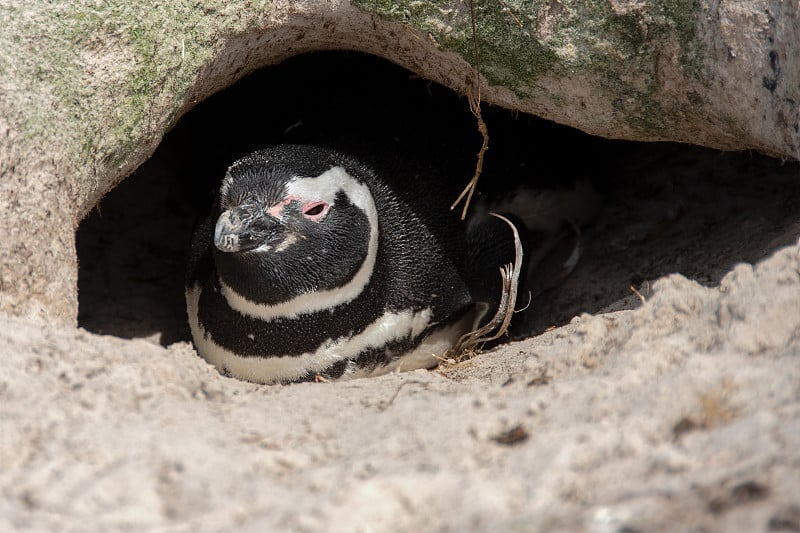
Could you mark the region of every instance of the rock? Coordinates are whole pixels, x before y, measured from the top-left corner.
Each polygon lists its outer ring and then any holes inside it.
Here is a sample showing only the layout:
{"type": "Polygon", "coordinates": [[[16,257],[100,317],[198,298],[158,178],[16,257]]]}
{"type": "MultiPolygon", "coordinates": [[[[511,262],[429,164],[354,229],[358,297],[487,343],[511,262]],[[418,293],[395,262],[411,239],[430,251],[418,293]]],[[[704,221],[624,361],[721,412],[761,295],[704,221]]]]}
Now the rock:
{"type": "MultiPolygon", "coordinates": [[[[74,229],[100,198],[146,160],[175,121],[198,102],[258,68],[310,50],[353,49],[381,56],[463,94],[472,73],[473,43],[468,3],[384,2],[211,2],[199,9],[195,4],[174,0],[143,9],[140,4],[63,3],[53,7],[14,0],[2,6],[0,130],[0,208],[15,215],[4,219],[0,231],[6,237],[0,245],[0,309],[74,324],[76,315],[74,229]]],[[[784,158],[800,157],[800,130],[798,114],[800,63],[792,60],[800,34],[798,6],[790,2],[759,0],[748,4],[617,0],[607,3],[556,0],[523,6],[515,2],[478,3],[474,16],[482,71],[481,95],[485,100],[612,138],[690,142],[725,149],[753,149],[784,158]]]]}

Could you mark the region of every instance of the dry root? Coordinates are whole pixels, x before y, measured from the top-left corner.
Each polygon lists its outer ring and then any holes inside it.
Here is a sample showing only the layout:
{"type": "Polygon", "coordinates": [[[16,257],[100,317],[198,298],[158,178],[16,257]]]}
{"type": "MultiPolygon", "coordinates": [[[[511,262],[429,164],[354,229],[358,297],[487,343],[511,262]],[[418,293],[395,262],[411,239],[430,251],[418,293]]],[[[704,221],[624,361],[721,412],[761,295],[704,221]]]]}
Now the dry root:
{"type": "Polygon", "coordinates": [[[502,280],[502,290],[501,299],[494,317],[485,325],[471,332],[464,334],[444,355],[442,359],[447,360],[462,361],[478,350],[480,345],[497,339],[506,333],[515,309],[519,280],[522,265],[523,253],[521,241],[517,230],[513,223],[504,216],[494,213],[489,213],[508,224],[512,230],[515,244],[515,259],[514,264],[508,264],[501,267],[500,272],[502,280]]]}

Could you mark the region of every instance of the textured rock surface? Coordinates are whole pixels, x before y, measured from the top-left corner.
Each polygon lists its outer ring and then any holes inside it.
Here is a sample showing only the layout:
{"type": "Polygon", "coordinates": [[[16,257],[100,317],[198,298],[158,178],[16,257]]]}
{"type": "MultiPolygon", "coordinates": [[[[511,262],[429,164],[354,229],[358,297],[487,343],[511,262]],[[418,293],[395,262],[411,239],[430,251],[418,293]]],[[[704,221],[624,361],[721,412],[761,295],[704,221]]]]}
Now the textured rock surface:
{"type": "MultiPolygon", "coordinates": [[[[197,102],[257,68],[312,49],[355,49],[379,55],[461,92],[465,91],[472,51],[470,22],[466,3],[386,2],[270,2],[252,1],[196,3],[180,0],[159,3],[66,1],[50,4],[11,1],[0,7],[0,58],[0,209],[17,215],[4,219],[0,249],[0,308],[16,314],[32,314],[73,323],[76,311],[73,229],[98,199],[146,159],[175,120],[197,102]]],[[[544,2],[477,2],[475,15],[486,83],[481,94],[488,100],[609,137],[650,140],[669,139],[722,148],[755,149],[786,158],[798,158],[800,75],[794,47],[800,40],[800,16],[796,2],[758,0],[753,2],[655,1],[586,2],[556,0],[544,2]]]]}

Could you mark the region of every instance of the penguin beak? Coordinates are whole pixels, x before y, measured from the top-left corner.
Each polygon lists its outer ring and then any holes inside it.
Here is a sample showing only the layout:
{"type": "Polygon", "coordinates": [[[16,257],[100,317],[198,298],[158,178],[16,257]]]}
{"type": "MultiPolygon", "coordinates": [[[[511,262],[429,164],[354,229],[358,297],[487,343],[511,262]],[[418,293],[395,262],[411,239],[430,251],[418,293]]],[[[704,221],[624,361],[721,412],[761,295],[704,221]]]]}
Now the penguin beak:
{"type": "Polygon", "coordinates": [[[218,218],[214,233],[214,243],[217,249],[223,252],[242,252],[255,249],[271,241],[279,231],[281,224],[277,219],[263,212],[257,206],[243,205],[224,211],[218,218]]]}

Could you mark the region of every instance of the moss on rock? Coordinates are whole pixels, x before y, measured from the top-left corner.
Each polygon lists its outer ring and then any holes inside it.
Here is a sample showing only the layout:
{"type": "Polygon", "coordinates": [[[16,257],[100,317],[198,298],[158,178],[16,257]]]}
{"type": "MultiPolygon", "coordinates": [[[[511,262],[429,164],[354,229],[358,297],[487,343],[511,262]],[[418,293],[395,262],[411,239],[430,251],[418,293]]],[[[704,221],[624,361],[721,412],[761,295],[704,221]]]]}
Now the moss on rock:
{"type": "MultiPolygon", "coordinates": [[[[177,1],[155,3],[130,0],[122,2],[61,2],[55,5],[13,4],[4,8],[4,18],[22,20],[7,37],[24,49],[0,67],[0,71],[10,72],[18,82],[27,83],[21,90],[29,91],[32,97],[51,100],[51,106],[25,107],[24,135],[58,142],[78,167],[90,164],[94,172],[82,173],[91,182],[79,184],[78,196],[86,196],[99,187],[94,178],[98,170],[120,166],[141,143],[143,136],[153,135],[153,114],[166,114],[172,123],[182,104],[182,99],[220,44],[219,38],[258,25],[259,20],[269,13],[271,2],[248,1],[230,5],[224,2],[208,3],[200,10],[193,2],[177,1]]],[[[12,44],[0,42],[5,48],[12,44]]]]}
{"type": "Polygon", "coordinates": [[[677,42],[680,52],[680,62],[686,75],[699,79],[702,74],[702,47],[698,40],[697,23],[699,0],[664,0],[623,7],[607,0],[580,1],[576,0],[475,0],[474,5],[475,40],[472,33],[472,19],[468,2],[442,2],[367,0],[355,0],[354,5],[384,18],[408,24],[428,35],[445,49],[455,52],[474,64],[474,45],[478,45],[482,73],[490,84],[510,88],[520,100],[546,98],[557,107],[572,105],[572,100],[538,83],[543,76],[560,79],[582,72],[598,80],[595,89],[604,93],[633,130],[656,136],[664,135],[668,118],[657,96],[656,70],[660,53],[670,41],[677,42]],[[644,83],[630,80],[630,72],[635,72],[644,83]]]}

